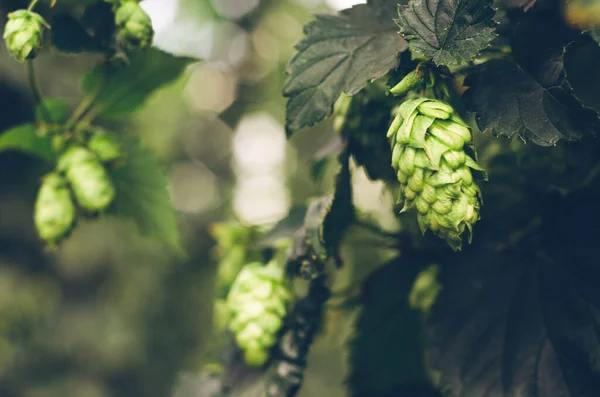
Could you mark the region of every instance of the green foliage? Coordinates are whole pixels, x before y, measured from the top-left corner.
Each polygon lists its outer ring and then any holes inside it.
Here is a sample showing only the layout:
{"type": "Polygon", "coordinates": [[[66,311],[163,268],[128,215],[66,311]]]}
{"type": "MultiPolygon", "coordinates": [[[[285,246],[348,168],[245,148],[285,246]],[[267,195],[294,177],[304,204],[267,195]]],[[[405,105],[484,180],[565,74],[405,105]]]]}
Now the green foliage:
{"type": "Polygon", "coordinates": [[[186,66],[193,61],[189,58],[179,58],[155,49],[150,49],[130,56],[128,65],[123,67],[112,63],[107,63],[98,66],[84,76],[82,83],[82,90],[85,94],[94,98],[94,105],[91,112],[105,119],[117,119],[130,115],[141,107],[147,98],[158,88],[171,82],[181,75],[186,66]]]}
{"type": "Polygon", "coordinates": [[[408,381],[427,380],[425,365],[420,337],[420,313],[410,307],[409,294],[418,273],[419,265],[408,258],[401,257],[392,261],[369,276],[363,284],[361,298],[362,308],[355,325],[355,333],[349,341],[350,374],[348,375],[347,382],[354,395],[362,396],[380,395],[408,381]]]}
{"type": "Polygon", "coordinates": [[[491,396],[507,396],[518,392],[524,395],[537,397],[556,396],[591,396],[597,391],[599,378],[593,363],[598,346],[593,330],[599,325],[591,313],[597,309],[597,297],[582,287],[598,270],[579,263],[574,268],[564,262],[530,251],[491,251],[489,247],[481,246],[477,251],[447,260],[454,263],[443,264],[441,282],[444,287],[432,311],[428,326],[429,360],[434,370],[441,371],[439,385],[442,390],[451,390],[453,396],[466,396],[487,394],[491,396]]]}
{"type": "Polygon", "coordinates": [[[76,53],[88,51],[96,51],[100,49],[97,43],[92,35],[88,33],[84,26],[79,21],[79,20],[70,15],[61,15],[53,18],[51,33],[52,44],[57,50],[68,53],[76,53]]]}
{"type": "Polygon", "coordinates": [[[411,0],[407,6],[401,7],[397,23],[412,50],[423,55],[439,65],[465,64],[469,62],[491,43],[496,36],[494,31],[496,24],[493,20],[494,12],[491,0],[411,0]]]}
{"type": "Polygon", "coordinates": [[[114,202],[110,212],[119,217],[132,218],[142,234],[154,237],[179,253],[182,253],[181,239],[175,210],[171,203],[168,188],[168,181],[163,168],[154,154],[145,148],[135,137],[128,135],[123,135],[123,148],[127,156],[122,165],[116,166],[108,171],[115,187],[116,193],[114,202]]]}
{"type": "Polygon", "coordinates": [[[481,131],[510,137],[517,133],[524,139],[543,146],[552,146],[562,139],[573,140],[580,139],[586,135],[593,135],[600,131],[600,121],[596,113],[582,107],[579,101],[564,88],[560,87],[545,88],[511,61],[505,60],[493,60],[473,68],[464,83],[469,88],[465,94],[468,108],[477,113],[477,123],[481,131]]]}
{"type": "Polygon", "coordinates": [[[35,111],[36,117],[36,121],[46,123],[60,125],[66,123],[69,115],[70,109],[69,103],[62,99],[56,98],[46,98],[41,104],[37,106],[35,111]]]}
{"type": "Polygon", "coordinates": [[[283,90],[284,96],[289,97],[286,114],[286,124],[289,133],[304,127],[313,125],[332,114],[334,104],[342,92],[352,96],[360,91],[369,81],[377,79],[398,66],[398,54],[407,49],[406,42],[397,35],[395,26],[389,15],[390,5],[396,1],[372,0],[364,5],[358,5],[342,11],[336,16],[321,15],[305,27],[305,38],[296,45],[298,52],[291,60],[287,69],[288,77],[283,90]]]}
{"type": "Polygon", "coordinates": [[[56,162],[56,156],[52,148],[51,140],[49,136],[40,136],[35,125],[30,123],[26,123],[12,128],[3,132],[0,136],[0,152],[10,150],[23,152],[43,159],[51,163],[56,162]]]}
{"type": "Polygon", "coordinates": [[[600,76],[594,66],[600,62],[600,46],[591,40],[582,40],[568,46],[564,55],[564,68],[569,86],[573,89],[573,93],[581,102],[585,106],[595,110],[600,113],[600,99],[598,95],[600,88],[600,76]]]}

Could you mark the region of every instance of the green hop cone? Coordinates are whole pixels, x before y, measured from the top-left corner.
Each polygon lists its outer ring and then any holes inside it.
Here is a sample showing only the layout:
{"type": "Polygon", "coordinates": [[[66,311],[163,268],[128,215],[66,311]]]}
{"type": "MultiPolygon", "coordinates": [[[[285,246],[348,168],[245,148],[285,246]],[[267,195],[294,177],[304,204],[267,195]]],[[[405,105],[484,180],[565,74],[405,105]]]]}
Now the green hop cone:
{"type": "Polygon", "coordinates": [[[429,229],[446,240],[454,250],[460,250],[462,246],[462,235],[466,230],[471,242],[473,224],[478,220],[481,203],[480,190],[474,180],[472,170],[484,172],[471,155],[465,150],[470,147],[472,138],[470,129],[464,121],[456,114],[451,106],[444,102],[426,98],[418,98],[406,101],[398,108],[395,118],[387,133],[392,149],[392,164],[397,173],[397,178],[401,186],[401,194],[404,205],[402,212],[415,208],[418,213],[418,222],[423,234],[429,229]]]}
{"type": "Polygon", "coordinates": [[[64,152],[59,159],[58,166],[59,171],[64,172],[68,181],[71,185],[76,200],[80,207],[89,212],[94,213],[106,209],[112,202],[115,196],[115,189],[105,168],[100,162],[93,152],[81,146],[72,146],[64,152]]]}
{"type": "Polygon", "coordinates": [[[11,54],[17,61],[22,62],[32,59],[36,57],[43,44],[44,28],[50,27],[42,16],[32,11],[24,10],[18,10],[8,14],[8,20],[5,26],[3,37],[7,48],[11,54]]]}
{"type": "Polygon", "coordinates": [[[99,160],[106,163],[115,161],[121,158],[123,154],[121,144],[117,134],[105,130],[97,127],[93,132],[92,136],[88,142],[88,148],[93,152],[94,152],[99,160]]]}
{"type": "Polygon", "coordinates": [[[44,177],[35,205],[34,220],[39,236],[44,240],[52,244],[56,243],[63,239],[71,230],[75,222],[76,212],[67,183],[58,173],[50,173],[44,177]]]}
{"type": "Polygon", "coordinates": [[[254,367],[260,367],[268,360],[271,347],[277,342],[277,335],[282,326],[284,317],[288,314],[288,308],[293,296],[290,283],[286,278],[284,270],[272,263],[265,266],[261,263],[256,262],[246,265],[236,278],[227,297],[227,304],[229,312],[229,329],[234,333],[237,344],[244,353],[245,360],[248,365],[254,367]]]}
{"type": "Polygon", "coordinates": [[[116,42],[122,49],[131,51],[144,49],[150,47],[153,41],[154,33],[151,20],[147,13],[142,9],[136,1],[124,1],[117,9],[115,13],[115,21],[117,29],[116,38],[116,42]]]}

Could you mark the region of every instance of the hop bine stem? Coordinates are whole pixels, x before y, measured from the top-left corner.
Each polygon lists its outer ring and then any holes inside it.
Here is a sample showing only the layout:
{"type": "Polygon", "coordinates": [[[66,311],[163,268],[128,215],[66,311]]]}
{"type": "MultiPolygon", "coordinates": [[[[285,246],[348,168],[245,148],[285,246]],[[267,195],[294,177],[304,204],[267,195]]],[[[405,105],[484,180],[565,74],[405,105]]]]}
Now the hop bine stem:
{"type": "Polygon", "coordinates": [[[35,101],[41,108],[43,118],[45,122],[50,122],[51,118],[50,113],[43,102],[43,96],[40,88],[37,81],[34,67],[33,60],[28,60],[26,64],[29,84],[35,101]]]}
{"type": "MultiPolygon", "coordinates": [[[[39,0],[32,0],[29,5],[27,9],[28,11],[32,11],[35,7],[37,4],[39,0]]],[[[53,4],[56,2],[54,1],[51,3],[53,4]]]]}

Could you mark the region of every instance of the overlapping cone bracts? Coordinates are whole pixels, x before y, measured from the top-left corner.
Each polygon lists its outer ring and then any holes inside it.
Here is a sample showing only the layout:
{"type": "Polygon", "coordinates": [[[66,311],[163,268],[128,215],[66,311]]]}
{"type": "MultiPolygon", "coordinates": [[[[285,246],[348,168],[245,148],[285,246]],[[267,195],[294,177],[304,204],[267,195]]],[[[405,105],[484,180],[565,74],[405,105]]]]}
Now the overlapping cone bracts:
{"type": "Polygon", "coordinates": [[[70,185],[76,200],[80,207],[85,210],[92,213],[105,210],[112,202],[115,197],[116,193],[114,186],[106,170],[100,161],[93,152],[88,149],[81,146],[71,146],[60,157],[58,163],[58,168],[59,172],[63,172],[70,185]]]}
{"type": "Polygon", "coordinates": [[[44,28],[49,28],[49,26],[42,16],[32,11],[24,10],[18,10],[8,14],[8,20],[4,29],[3,38],[10,53],[15,59],[21,62],[35,58],[43,44],[44,28]]]}
{"type": "Polygon", "coordinates": [[[473,170],[485,172],[465,150],[470,146],[472,138],[471,131],[465,122],[456,114],[451,106],[442,101],[425,98],[406,100],[399,108],[387,134],[392,148],[392,164],[397,173],[397,177],[401,187],[401,194],[404,205],[402,212],[415,208],[418,213],[418,222],[423,234],[429,229],[446,240],[454,250],[460,250],[462,246],[462,235],[466,229],[470,242],[473,224],[479,219],[481,200],[480,190],[473,178],[473,170]]]}
{"type": "Polygon", "coordinates": [[[53,244],[58,242],[68,235],[74,225],[76,216],[76,211],[74,203],[73,203],[67,181],[57,173],[50,173],[44,177],[42,184],[39,190],[35,205],[34,218],[35,223],[39,236],[48,243],[53,244]]]}
{"type": "Polygon", "coordinates": [[[273,264],[264,265],[258,261],[247,265],[238,275],[232,286],[227,299],[227,305],[229,312],[229,328],[234,334],[237,345],[243,350],[246,363],[250,366],[260,367],[268,360],[271,347],[277,342],[277,335],[282,326],[284,317],[288,314],[288,308],[293,296],[291,287],[283,269],[273,264]]]}

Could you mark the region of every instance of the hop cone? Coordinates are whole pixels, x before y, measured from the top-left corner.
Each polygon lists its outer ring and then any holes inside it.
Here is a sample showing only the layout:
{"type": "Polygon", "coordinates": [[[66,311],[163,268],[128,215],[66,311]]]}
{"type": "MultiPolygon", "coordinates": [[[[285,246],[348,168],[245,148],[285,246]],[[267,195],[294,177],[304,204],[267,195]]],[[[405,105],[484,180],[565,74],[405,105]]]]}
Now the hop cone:
{"type": "Polygon", "coordinates": [[[75,221],[76,212],[67,183],[59,174],[51,173],[44,177],[43,182],[38,194],[35,206],[34,217],[34,221],[40,237],[44,240],[50,243],[56,243],[68,234],[72,227],[75,221]]]}
{"type": "Polygon", "coordinates": [[[127,50],[139,50],[147,48],[152,44],[154,33],[151,20],[147,13],[142,9],[136,1],[124,1],[117,9],[115,13],[115,23],[117,28],[116,41],[121,48],[127,50]]]}
{"type": "Polygon", "coordinates": [[[59,171],[64,172],[72,188],[75,197],[79,205],[85,210],[92,212],[97,212],[106,209],[111,203],[115,196],[115,190],[113,185],[106,170],[95,155],[87,149],[79,146],[72,146],[60,157],[58,165],[59,171]]]}
{"type": "Polygon", "coordinates": [[[122,149],[117,135],[113,133],[100,128],[96,128],[88,143],[88,148],[93,152],[94,152],[99,160],[105,163],[115,161],[122,157],[122,149]]]}
{"type": "Polygon", "coordinates": [[[470,242],[473,224],[479,219],[480,204],[480,191],[473,178],[472,170],[483,171],[472,157],[464,150],[470,147],[472,136],[469,128],[450,105],[440,101],[424,98],[419,98],[406,101],[400,106],[387,134],[392,147],[392,164],[396,171],[404,204],[402,212],[417,207],[419,225],[423,234],[429,229],[445,239],[454,250],[460,250],[462,245],[462,233],[467,230],[470,242]]]}
{"type": "Polygon", "coordinates": [[[8,20],[5,26],[3,38],[9,51],[14,58],[20,62],[32,59],[36,57],[43,43],[43,28],[49,28],[49,26],[42,16],[34,12],[25,10],[18,10],[8,14],[8,20]]]}
{"type": "Polygon", "coordinates": [[[257,261],[249,264],[240,272],[231,288],[227,300],[227,304],[230,315],[229,329],[234,333],[237,344],[244,352],[245,361],[248,365],[258,367],[263,365],[269,359],[269,351],[275,343],[284,318],[288,311],[288,307],[293,295],[284,271],[273,263],[265,266],[257,261]]]}

